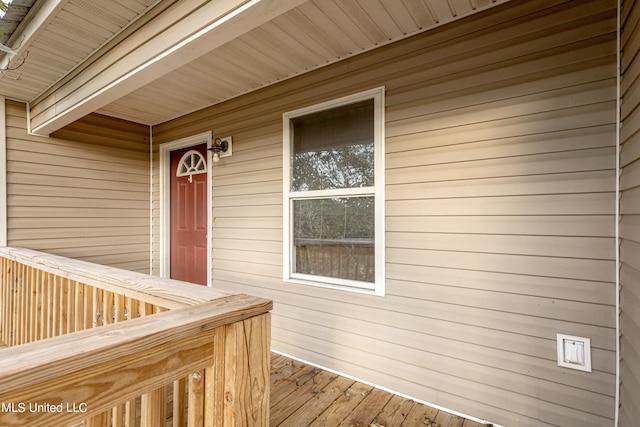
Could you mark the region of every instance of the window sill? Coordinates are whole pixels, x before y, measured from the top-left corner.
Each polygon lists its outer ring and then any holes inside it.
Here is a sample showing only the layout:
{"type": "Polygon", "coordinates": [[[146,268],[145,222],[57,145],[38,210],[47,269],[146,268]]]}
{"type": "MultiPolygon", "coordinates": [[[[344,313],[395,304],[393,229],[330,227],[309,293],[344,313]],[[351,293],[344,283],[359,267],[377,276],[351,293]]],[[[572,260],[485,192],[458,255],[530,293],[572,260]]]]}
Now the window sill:
{"type": "Polygon", "coordinates": [[[382,286],[377,286],[373,283],[366,283],[346,280],[336,279],[334,281],[330,278],[307,275],[295,274],[288,278],[284,278],[285,283],[290,283],[343,291],[383,297],[385,296],[384,287],[382,286]]]}

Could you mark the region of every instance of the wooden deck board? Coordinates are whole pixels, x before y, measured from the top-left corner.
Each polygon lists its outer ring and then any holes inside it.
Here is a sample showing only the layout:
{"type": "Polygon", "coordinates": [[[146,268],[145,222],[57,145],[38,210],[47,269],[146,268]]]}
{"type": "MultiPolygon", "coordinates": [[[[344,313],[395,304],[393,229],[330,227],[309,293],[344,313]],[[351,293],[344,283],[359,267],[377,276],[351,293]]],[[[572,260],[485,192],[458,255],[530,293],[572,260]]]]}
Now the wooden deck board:
{"type": "MultiPolygon", "coordinates": [[[[431,426],[432,422],[438,413],[439,411],[434,408],[416,403],[407,414],[407,415],[400,425],[401,427],[422,426],[431,426]]],[[[448,425],[447,425],[447,427],[453,427],[448,425]]]]}
{"type": "Polygon", "coordinates": [[[385,407],[376,416],[376,424],[383,426],[400,426],[414,405],[418,404],[413,401],[394,394],[385,407]]]}
{"type": "Polygon", "coordinates": [[[344,393],[354,384],[354,381],[347,378],[334,375],[331,381],[323,387],[314,387],[311,391],[314,395],[307,399],[308,393],[296,393],[296,396],[302,396],[306,401],[296,410],[290,414],[279,424],[274,424],[274,420],[270,421],[270,426],[277,425],[284,427],[293,427],[308,426],[325,411],[344,393]]]}
{"type": "Polygon", "coordinates": [[[465,427],[482,427],[482,424],[439,410],[364,384],[318,369],[307,364],[272,353],[271,390],[271,406],[270,427],[465,427]]]}
{"type": "Polygon", "coordinates": [[[373,389],[370,386],[358,387],[358,383],[355,383],[336,399],[332,405],[320,414],[313,422],[309,423],[310,427],[321,427],[335,425],[335,420],[345,419],[359,406],[367,395],[373,389]]]}
{"type": "MultiPolygon", "coordinates": [[[[381,412],[385,405],[389,402],[392,397],[390,393],[372,387],[371,390],[360,403],[339,425],[341,427],[349,427],[354,426],[361,427],[368,427],[372,424],[377,422],[376,418],[377,414],[381,412]]],[[[327,426],[332,424],[327,423],[327,426]]]]}
{"type": "MultiPolygon", "coordinates": [[[[455,427],[484,427],[480,423],[462,418],[387,392],[320,369],[307,364],[272,353],[271,358],[271,404],[270,427],[455,427]]],[[[173,425],[170,417],[165,424],[169,427],[173,425]]],[[[171,406],[172,394],[168,394],[168,399],[171,406]]]]}

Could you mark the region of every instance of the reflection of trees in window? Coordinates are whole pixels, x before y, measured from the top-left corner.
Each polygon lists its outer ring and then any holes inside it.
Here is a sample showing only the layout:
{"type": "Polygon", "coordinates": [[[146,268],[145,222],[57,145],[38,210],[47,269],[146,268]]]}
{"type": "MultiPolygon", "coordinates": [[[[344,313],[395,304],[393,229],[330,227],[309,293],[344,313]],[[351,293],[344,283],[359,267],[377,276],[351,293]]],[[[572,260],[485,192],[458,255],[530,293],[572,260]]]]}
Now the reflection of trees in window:
{"type": "Polygon", "coordinates": [[[352,240],[356,239],[372,241],[374,237],[374,202],[373,197],[349,197],[347,198],[331,198],[295,200],[293,208],[294,218],[294,239],[303,239],[334,240],[341,239],[352,240]]]}
{"type": "Polygon", "coordinates": [[[373,186],[374,180],[374,149],[373,142],[371,142],[318,151],[295,153],[292,162],[291,187],[292,191],[306,191],[322,189],[335,189],[373,186]]]}
{"type": "Polygon", "coordinates": [[[374,248],[374,197],[349,197],[347,198],[334,198],[295,200],[293,206],[294,224],[295,272],[371,282],[375,278],[374,248]]]}

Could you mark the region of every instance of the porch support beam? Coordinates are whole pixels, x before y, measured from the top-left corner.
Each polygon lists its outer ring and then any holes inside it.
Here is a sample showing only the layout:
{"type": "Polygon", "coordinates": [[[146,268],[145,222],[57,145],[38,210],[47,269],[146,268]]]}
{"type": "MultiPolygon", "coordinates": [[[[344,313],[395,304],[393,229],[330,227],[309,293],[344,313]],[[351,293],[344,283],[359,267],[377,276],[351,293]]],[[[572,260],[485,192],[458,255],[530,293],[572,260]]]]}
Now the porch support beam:
{"type": "Polygon", "coordinates": [[[31,131],[36,134],[47,135],[174,70],[204,54],[238,37],[256,27],[299,5],[307,0],[227,0],[223,2],[213,2],[205,0],[181,0],[168,6],[164,0],[157,7],[165,7],[162,11],[143,23],[129,27],[127,33],[117,37],[84,66],[78,68],[70,78],[64,79],[30,104],[31,114],[31,131]]]}

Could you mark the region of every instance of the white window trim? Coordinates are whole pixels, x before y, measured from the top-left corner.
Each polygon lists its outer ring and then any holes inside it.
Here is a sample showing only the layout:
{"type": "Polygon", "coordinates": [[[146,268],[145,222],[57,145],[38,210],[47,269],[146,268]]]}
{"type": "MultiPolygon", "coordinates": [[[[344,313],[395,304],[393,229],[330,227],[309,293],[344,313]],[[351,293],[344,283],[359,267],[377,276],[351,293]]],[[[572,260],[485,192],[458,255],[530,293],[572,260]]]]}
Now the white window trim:
{"type": "Polygon", "coordinates": [[[385,200],[384,195],[385,181],[385,156],[384,152],[385,130],[385,110],[384,101],[385,87],[380,87],[322,103],[283,113],[283,281],[288,282],[344,290],[381,296],[385,295],[385,200]],[[327,191],[322,190],[299,192],[290,192],[291,144],[290,120],[294,118],[312,113],[362,101],[374,99],[374,162],[375,168],[374,175],[375,187],[353,188],[327,191]],[[292,245],[293,225],[290,221],[293,197],[295,193],[295,199],[306,198],[335,197],[339,195],[348,195],[371,194],[373,189],[375,212],[375,253],[374,257],[375,267],[375,279],[373,284],[357,281],[296,273],[291,274],[291,268],[293,261],[292,245]]]}

